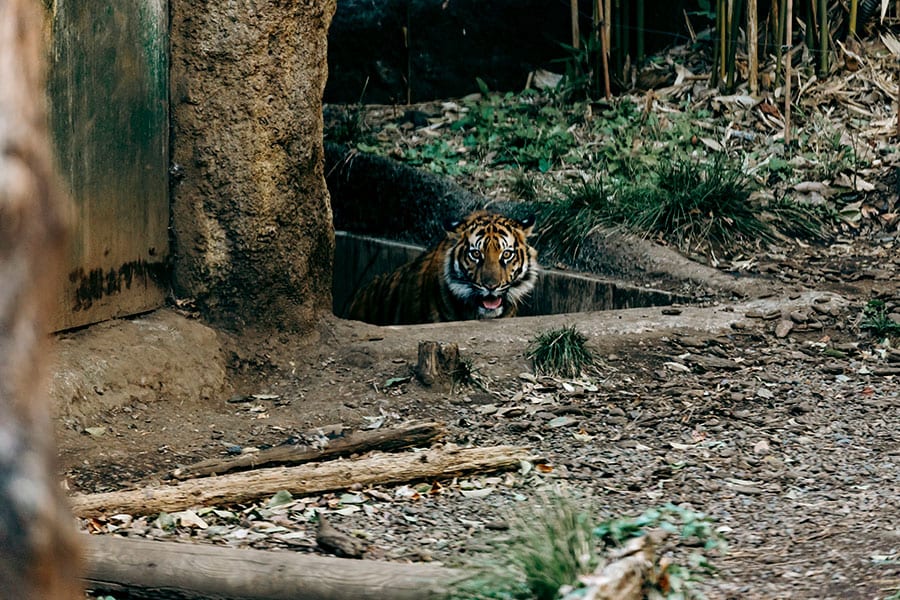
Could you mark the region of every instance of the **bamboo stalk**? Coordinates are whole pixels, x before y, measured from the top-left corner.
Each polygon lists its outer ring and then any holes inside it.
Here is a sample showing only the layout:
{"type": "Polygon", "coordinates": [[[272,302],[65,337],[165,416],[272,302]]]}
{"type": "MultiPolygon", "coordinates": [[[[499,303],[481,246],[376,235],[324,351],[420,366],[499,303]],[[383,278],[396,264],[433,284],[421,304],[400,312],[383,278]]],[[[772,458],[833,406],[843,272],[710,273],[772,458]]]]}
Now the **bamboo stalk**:
{"type": "Polygon", "coordinates": [[[607,18],[604,9],[604,0],[595,0],[594,12],[595,18],[595,29],[596,33],[599,38],[601,51],[600,55],[601,61],[601,68],[603,76],[604,94],[607,100],[611,99],[611,94],[608,59],[608,52],[609,50],[608,39],[605,33],[607,25],[607,18]]]}
{"type": "Polygon", "coordinates": [[[758,69],[758,25],[757,0],[748,0],[747,11],[747,37],[749,72],[749,88],[751,95],[757,95],[759,90],[758,69]]]}
{"type": "Polygon", "coordinates": [[[607,49],[608,57],[611,50],[611,26],[612,4],[612,0],[603,0],[604,4],[603,12],[604,18],[604,25],[603,29],[604,41],[607,49]]]}
{"type": "Polygon", "coordinates": [[[571,33],[572,37],[572,46],[576,49],[580,49],[580,34],[578,10],[578,0],[570,0],[571,33]]]}
{"type": "Polygon", "coordinates": [[[856,35],[857,22],[858,14],[858,0],[850,0],[849,18],[848,29],[848,38],[856,35]]]}
{"type": "Polygon", "coordinates": [[[621,23],[622,34],[620,38],[621,55],[622,65],[620,69],[620,77],[623,82],[627,82],[630,78],[626,70],[630,62],[630,21],[629,0],[622,0],[621,13],[620,17],[621,23]]]}
{"type": "Polygon", "coordinates": [[[743,6],[743,0],[733,0],[732,6],[732,10],[729,16],[729,37],[727,51],[727,72],[726,89],[730,91],[734,88],[735,82],[735,73],[738,33],[740,21],[740,16],[743,6]]]}
{"type": "Polygon", "coordinates": [[[622,0],[614,0],[614,8],[613,17],[615,25],[613,49],[614,49],[615,67],[616,75],[621,81],[624,67],[623,23],[622,0]]]}
{"type": "Polygon", "coordinates": [[[717,7],[717,25],[719,38],[718,51],[719,60],[718,69],[719,74],[718,79],[721,83],[725,81],[726,67],[725,68],[726,45],[727,36],[726,32],[727,28],[727,15],[726,0],[718,0],[717,7]]]}
{"type": "Polygon", "coordinates": [[[815,7],[816,0],[804,0],[806,31],[805,42],[807,47],[810,51],[814,51],[816,38],[815,32],[816,28],[815,7]]]}
{"type": "Polygon", "coordinates": [[[787,0],[785,4],[786,32],[786,36],[785,40],[787,49],[786,58],[784,69],[785,73],[785,106],[784,110],[785,122],[784,139],[786,148],[789,148],[791,141],[791,93],[792,29],[792,0],[787,0]]]}
{"type": "Polygon", "coordinates": [[[642,64],[644,60],[645,56],[645,0],[636,0],[636,33],[637,37],[636,41],[637,63],[642,64]]]}
{"type": "Polygon", "coordinates": [[[827,4],[827,0],[818,0],[818,7],[819,29],[819,74],[820,78],[827,77],[829,70],[829,26],[827,4]]]}
{"type": "Polygon", "coordinates": [[[776,87],[781,83],[783,72],[783,51],[785,35],[786,15],[786,4],[791,0],[780,0],[780,2],[774,2],[773,7],[777,9],[775,35],[775,44],[776,72],[775,83],[776,87]]]}

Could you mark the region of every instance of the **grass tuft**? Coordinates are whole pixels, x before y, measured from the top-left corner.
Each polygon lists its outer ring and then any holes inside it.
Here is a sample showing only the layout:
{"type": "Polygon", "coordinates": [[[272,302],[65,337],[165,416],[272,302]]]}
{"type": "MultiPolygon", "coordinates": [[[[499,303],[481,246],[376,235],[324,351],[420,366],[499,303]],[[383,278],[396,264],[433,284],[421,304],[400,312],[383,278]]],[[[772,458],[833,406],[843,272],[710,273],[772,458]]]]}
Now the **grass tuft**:
{"type": "Polygon", "coordinates": [[[650,185],[638,184],[625,189],[619,202],[627,224],[634,231],[650,236],[657,236],[668,240],[683,249],[697,248],[732,249],[738,245],[773,239],[771,229],[756,216],[748,198],[752,190],[749,179],[722,155],[718,155],[713,161],[701,163],[693,160],[683,159],[662,163],[656,168],[654,180],[650,185]]]}
{"type": "Polygon", "coordinates": [[[462,356],[456,369],[450,374],[452,387],[454,392],[465,386],[475,387],[484,391],[488,391],[485,379],[479,371],[474,365],[474,360],[462,356]]]}
{"type": "Polygon", "coordinates": [[[596,522],[590,510],[575,505],[574,501],[563,496],[554,496],[540,503],[541,507],[520,513],[513,520],[514,537],[499,544],[493,555],[467,566],[468,575],[456,583],[450,597],[457,600],[556,600],[564,592],[564,600],[581,598],[586,591],[578,581],[579,576],[595,572],[602,559],[601,553],[623,545],[633,538],[644,536],[654,531],[669,533],[664,555],[671,557],[674,549],[676,561],[659,557],[655,582],[648,581],[648,597],[676,600],[702,597],[696,585],[716,570],[708,559],[727,550],[725,541],[710,518],[703,514],[672,504],[650,509],[635,517],[618,517],[596,522]]]}
{"type": "Polygon", "coordinates": [[[893,321],[889,316],[885,302],[879,299],[871,299],[863,309],[862,318],[859,325],[861,330],[869,331],[874,337],[880,340],[900,334],[900,324],[893,321]]]}
{"type": "Polygon", "coordinates": [[[594,357],[587,345],[587,338],[573,326],[548,331],[538,334],[530,343],[527,353],[527,358],[532,361],[536,373],[548,375],[573,378],[578,376],[587,368],[594,364],[594,357]]]}
{"type": "Polygon", "coordinates": [[[554,497],[539,510],[533,510],[515,519],[517,534],[505,544],[496,562],[485,568],[477,569],[475,574],[460,583],[450,598],[473,600],[501,599],[506,600],[556,600],[561,587],[575,583],[579,575],[590,573],[597,565],[596,544],[593,532],[594,522],[590,511],[579,507],[565,498],[554,497]]]}

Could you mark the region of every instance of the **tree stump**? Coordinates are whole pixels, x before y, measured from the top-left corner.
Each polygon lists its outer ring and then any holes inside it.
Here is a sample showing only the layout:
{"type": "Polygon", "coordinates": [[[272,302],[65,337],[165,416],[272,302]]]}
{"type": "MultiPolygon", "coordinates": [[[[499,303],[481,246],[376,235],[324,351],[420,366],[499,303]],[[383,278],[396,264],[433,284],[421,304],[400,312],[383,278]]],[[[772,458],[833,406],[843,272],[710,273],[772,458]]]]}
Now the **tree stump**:
{"type": "Polygon", "coordinates": [[[418,347],[418,359],[414,371],[417,378],[422,384],[429,387],[440,386],[447,388],[452,387],[454,375],[459,371],[460,364],[459,349],[457,344],[428,341],[420,341],[418,347]]]}

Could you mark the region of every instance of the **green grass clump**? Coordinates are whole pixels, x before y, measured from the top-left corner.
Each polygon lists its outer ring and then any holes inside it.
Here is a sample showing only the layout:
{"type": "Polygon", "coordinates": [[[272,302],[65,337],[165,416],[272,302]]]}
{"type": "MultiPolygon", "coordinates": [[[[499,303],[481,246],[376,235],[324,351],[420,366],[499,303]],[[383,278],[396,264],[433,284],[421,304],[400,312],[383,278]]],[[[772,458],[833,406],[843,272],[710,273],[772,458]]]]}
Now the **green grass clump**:
{"type": "Polygon", "coordinates": [[[837,220],[837,216],[834,212],[823,205],[806,204],[793,201],[785,197],[769,202],[760,218],[770,216],[772,224],[781,234],[801,239],[827,243],[832,237],[833,227],[837,220]]]}
{"type": "Polygon", "coordinates": [[[649,597],[679,599],[702,597],[696,589],[696,584],[715,571],[708,559],[713,553],[725,550],[724,538],[715,530],[713,521],[703,514],[672,504],[650,509],[635,517],[617,517],[597,522],[589,510],[576,506],[571,499],[555,496],[536,509],[521,514],[513,520],[515,534],[511,539],[500,544],[493,554],[479,564],[470,564],[466,578],[456,583],[450,597],[456,600],[556,600],[563,589],[567,590],[562,600],[581,598],[585,592],[578,580],[579,576],[595,572],[601,563],[601,553],[654,531],[669,533],[667,545],[691,549],[689,555],[678,554],[680,560],[659,568],[657,586],[649,597]]]}
{"type": "Polygon", "coordinates": [[[759,208],[752,205],[749,199],[754,185],[727,157],[720,155],[708,163],[683,158],[660,162],[653,168],[634,178],[633,182],[612,191],[600,181],[584,183],[569,189],[561,201],[544,205],[539,210],[543,225],[539,240],[561,254],[576,254],[584,238],[598,228],[623,228],[641,236],[662,238],[683,250],[731,250],[743,245],[774,239],[773,229],[758,216],[759,208]]]}
{"type": "Polygon", "coordinates": [[[538,243],[545,246],[562,255],[577,255],[582,242],[598,227],[615,227],[619,222],[619,209],[607,192],[606,187],[601,180],[582,183],[567,190],[564,198],[557,202],[538,204],[535,208],[541,224],[538,234],[538,243]]]}
{"type": "Polygon", "coordinates": [[[451,597],[455,599],[478,600],[496,599],[509,600],[556,600],[561,586],[574,584],[580,575],[591,573],[597,564],[596,542],[593,532],[595,524],[590,512],[563,498],[554,498],[541,509],[531,511],[516,519],[517,534],[505,544],[495,561],[486,567],[476,567],[476,574],[460,582],[451,597]]]}
{"type": "Polygon", "coordinates": [[[527,358],[532,361],[536,373],[548,375],[573,378],[578,376],[587,368],[594,364],[594,358],[591,351],[587,346],[587,338],[573,326],[548,331],[538,334],[530,343],[527,353],[527,358]]]}
{"type": "Polygon", "coordinates": [[[663,238],[683,249],[712,247],[730,249],[741,243],[772,239],[772,233],[768,226],[759,219],[749,201],[752,187],[747,177],[724,156],[719,155],[713,161],[701,163],[693,160],[681,159],[660,164],[650,185],[639,184],[626,188],[619,202],[627,224],[634,231],[663,238]]]}
{"type": "Polygon", "coordinates": [[[900,335],[900,324],[893,322],[888,314],[885,302],[879,299],[871,299],[863,309],[862,318],[859,325],[861,330],[868,331],[876,338],[880,340],[893,336],[900,335]]]}

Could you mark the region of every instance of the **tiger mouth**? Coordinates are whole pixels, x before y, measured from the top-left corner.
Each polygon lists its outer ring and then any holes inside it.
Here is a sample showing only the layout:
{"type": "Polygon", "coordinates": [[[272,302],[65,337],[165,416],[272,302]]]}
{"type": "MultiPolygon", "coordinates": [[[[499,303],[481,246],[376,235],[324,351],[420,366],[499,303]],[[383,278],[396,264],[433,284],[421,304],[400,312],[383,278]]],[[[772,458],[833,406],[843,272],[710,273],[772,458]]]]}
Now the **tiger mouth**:
{"type": "Polygon", "coordinates": [[[481,306],[488,310],[496,310],[500,308],[504,300],[500,297],[492,296],[487,296],[480,299],[481,306]]]}

